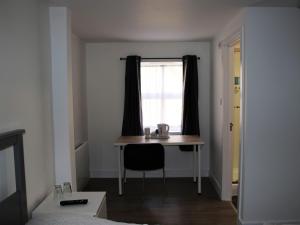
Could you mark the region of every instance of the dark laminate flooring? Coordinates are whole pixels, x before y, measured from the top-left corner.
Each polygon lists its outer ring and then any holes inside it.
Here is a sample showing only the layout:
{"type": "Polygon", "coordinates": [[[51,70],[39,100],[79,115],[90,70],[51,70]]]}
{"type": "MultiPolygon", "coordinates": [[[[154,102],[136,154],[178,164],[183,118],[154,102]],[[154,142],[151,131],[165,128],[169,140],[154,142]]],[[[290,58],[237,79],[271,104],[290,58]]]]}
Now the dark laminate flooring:
{"type": "Polygon", "coordinates": [[[107,203],[108,219],[125,222],[170,225],[235,225],[237,217],[235,212],[230,202],[221,202],[208,178],[203,178],[202,187],[202,195],[196,194],[196,184],[192,182],[192,178],[170,178],[166,179],[166,184],[163,184],[162,179],[148,179],[145,180],[144,188],[142,179],[128,179],[125,188],[125,192],[123,196],[118,196],[118,186],[117,179],[90,179],[85,191],[107,191],[107,203]]]}

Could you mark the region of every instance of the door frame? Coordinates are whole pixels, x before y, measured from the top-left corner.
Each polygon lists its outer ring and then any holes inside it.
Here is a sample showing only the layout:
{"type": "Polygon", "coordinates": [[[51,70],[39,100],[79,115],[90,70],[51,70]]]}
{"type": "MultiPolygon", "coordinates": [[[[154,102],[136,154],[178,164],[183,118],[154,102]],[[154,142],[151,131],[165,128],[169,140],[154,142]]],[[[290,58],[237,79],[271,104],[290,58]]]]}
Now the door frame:
{"type": "Polygon", "coordinates": [[[231,149],[232,141],[232,136],[229,130],[229,124],[232,119],[232,110],[230,106],[232,103],[232,93],[231,91],[232,85],[230,81],[231,77],[231,68],[230,63],[231,59],[230,52],[230,48],[238,41],[240,41],[241,62],[240,85],[240,143],[239,175],[238,202],[238,211],[239,219],[242,211],[243,194],[242,196],[243,188],[243,165],[244,159],[243,161],[244,153],[243,155],[244,145],[244,133],[245,123],[244,118],[245,110],[245,64],[244,57],[245,53],[244,40],[244,28],[242,27],[233,33],[227,38],[222,41],[219,45],[221,49],[222,53],[223,75],[224,75],[223,86],[223,125],[222,129],[223,137],[222,172],[222,182],[221,199],[225,201],[231,201],[232,195],[232,147],[231,149]]]}

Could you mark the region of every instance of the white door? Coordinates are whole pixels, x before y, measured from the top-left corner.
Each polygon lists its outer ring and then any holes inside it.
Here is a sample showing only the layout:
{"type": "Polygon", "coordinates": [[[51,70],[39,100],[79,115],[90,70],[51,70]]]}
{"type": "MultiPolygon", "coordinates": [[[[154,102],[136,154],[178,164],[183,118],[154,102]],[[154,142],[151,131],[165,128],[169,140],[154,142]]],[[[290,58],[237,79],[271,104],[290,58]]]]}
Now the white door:
{"type": "Polygon", "coordinates": [[[232,195],[235,196],[237,195],[238,182],[239,174],[239,166],[240,144],[240,88],[240,73],[241,69],[240,56],[240,43],[239,41],[233,45],[230,49],[230,54],[232,55],[231,59],[231,65],[232,63],[230,78],[231,86],[230,84],[231,94],[231,121],[230,128],[231,136],[232,170],[232,195]]]}

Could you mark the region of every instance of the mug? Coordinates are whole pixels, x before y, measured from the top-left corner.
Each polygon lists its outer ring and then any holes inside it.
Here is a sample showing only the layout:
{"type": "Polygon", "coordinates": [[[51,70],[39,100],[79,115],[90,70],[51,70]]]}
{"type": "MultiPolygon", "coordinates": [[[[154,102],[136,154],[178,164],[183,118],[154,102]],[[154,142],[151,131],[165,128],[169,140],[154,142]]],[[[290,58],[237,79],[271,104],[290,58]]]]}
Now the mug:
{"type": "Polygon", "coordinates": [[[145,127],[144,129],[144,133],[146,138],[150,138],[150,128],[149,127],[145,127]]]}

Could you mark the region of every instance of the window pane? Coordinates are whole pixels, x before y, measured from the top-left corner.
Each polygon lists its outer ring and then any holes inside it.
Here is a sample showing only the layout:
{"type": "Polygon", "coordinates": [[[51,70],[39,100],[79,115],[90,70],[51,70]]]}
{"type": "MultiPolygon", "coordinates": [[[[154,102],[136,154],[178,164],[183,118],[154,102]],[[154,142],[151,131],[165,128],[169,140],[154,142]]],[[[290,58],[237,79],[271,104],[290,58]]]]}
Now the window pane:
{"type": "Polygon", "coordinates": [[[150,93],[154,94],[161,93],[162,88],[161,75],[161,68],[159,67],[142,67],[141,70],[142,77],[141,80],[142,80],[141,85],[141,89],[143,94],[150,94],[150,93]]]}
{"type": "Polygon", "coordinates": [[[173,66],[171,67],[165,67],[164,76],[164,81],[165,93],[176,93],[180,95],[182,95],[183,81],[183,77],[182,66],[173,66]]]}
{"type": "Polygon", "coordinates": [[[141,85],[142,99],[143,121],[144,127],[150,127],[152,131],[157,128],[157,123],[166,123],[170,125],[170,132],[181,132],[182,102],[183,79],[182,70],[182,62],[142,62],[141,67],[141,85]]]}
{"type": "Polygon", "coordinates": [[[164,121],[168,124],[170,125],[170,130],[176,132],[180,132],[181,130],[181,124],[182,106],[182,100],[180,99],[166,99],[164,105],[165,103],[164,114],[164,121]]]}
{"type": "Polygon", "coordinates": [[[157,124],[162,122],[162,118],[161,111],[162,113],[161,107],[161,103],[160,99],[143,99],[142,103],[143,119],[143,123],[144,127],[151,127],[152,129],[156,129],[156,126],[157,124]]]}

